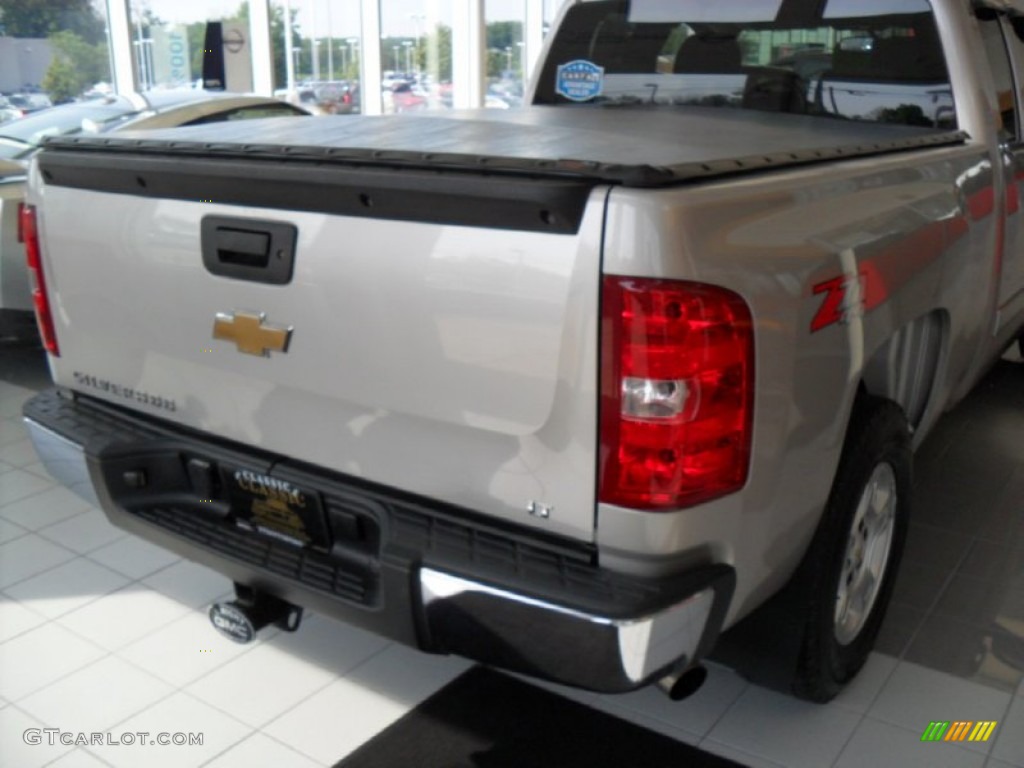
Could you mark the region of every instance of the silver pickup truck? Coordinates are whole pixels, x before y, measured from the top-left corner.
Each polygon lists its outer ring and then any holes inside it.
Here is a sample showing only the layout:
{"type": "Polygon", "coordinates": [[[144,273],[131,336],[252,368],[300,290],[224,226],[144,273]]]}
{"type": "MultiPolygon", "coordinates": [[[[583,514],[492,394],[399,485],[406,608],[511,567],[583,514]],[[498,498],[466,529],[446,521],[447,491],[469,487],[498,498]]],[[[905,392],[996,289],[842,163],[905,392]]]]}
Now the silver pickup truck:
{"type": "Polygon", "coordinates": [[[591,690],[626,691],[656,681],[677,697],[692,689],[716,637],[788,584],[803,591],[799,620],[786,628],[801,649],[791,688],[797,696],[826,701],[859,671],[873,643],[890,596],[911,512],[912,453],[945,409],[962,397],[1024,329],[1024,153],[1019,82],[1024,82],[1024,6],[1019,0],[743,0],[584,0],[563,8],[523,109],[265,122],[50,140],[34,162],[22,226],[55,387],[24,406],[34,443],[50,471],[124,528],[225,574],[237,584],[238,599],[210,609],[216,627],[242,641],[270,621],[293,630],[304,606],[431,652],[452,653],[591,690]]]}

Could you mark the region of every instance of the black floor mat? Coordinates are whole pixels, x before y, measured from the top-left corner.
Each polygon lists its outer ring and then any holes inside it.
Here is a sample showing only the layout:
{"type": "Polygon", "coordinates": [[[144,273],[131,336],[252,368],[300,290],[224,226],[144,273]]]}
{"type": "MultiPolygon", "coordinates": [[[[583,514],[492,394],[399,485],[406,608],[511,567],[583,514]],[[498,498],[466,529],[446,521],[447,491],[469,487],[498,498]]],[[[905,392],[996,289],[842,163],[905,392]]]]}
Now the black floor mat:
{"type": "Polygon", "coordinates": [[[709,754],[649,730],[482,667],[469,670],[337,764],[334,768],[737,768],[737,763],[709,754]]]}

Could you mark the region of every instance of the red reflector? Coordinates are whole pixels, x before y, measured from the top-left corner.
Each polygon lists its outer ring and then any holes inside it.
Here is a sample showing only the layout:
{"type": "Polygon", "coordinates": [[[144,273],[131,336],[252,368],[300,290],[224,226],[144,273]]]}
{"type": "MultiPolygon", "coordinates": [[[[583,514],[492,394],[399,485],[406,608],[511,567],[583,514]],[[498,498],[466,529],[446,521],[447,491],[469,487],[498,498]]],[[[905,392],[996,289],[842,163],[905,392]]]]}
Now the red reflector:
{"type": "Polygon", "coordinates": [[[27,265],[34,281],[32,297],[38,325],[45,348],[51,355],[60,356],[44,277],[35,205],[21,204],[19,208],[19,230],[25,244],[27,265]]]}
{"type": "Polygon", "coordinates": [[[603,502],[639,509],[670,509],[690,506],[737,491],[746,482],[751,444],[754,358],[752,321],[748,306],[739,296],[722,288],[689,282],[607,276],[602,285],[601,438],[599,499],[603,502]]]}

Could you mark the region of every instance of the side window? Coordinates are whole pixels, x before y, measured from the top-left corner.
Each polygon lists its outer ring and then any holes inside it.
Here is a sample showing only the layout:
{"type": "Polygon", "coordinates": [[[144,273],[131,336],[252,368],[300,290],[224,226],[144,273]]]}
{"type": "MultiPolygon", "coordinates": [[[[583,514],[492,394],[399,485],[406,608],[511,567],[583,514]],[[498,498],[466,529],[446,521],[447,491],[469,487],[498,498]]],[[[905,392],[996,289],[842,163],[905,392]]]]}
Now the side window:
{"type": "Polygon", "coordinates": [[[978,19],[982,35],[984,48],[994,80],[998,102],[998,107],[1002,120],[1002,129],[1013,143],[1019,139],[1015,90],[1011,65],[999,18],[995,17],[990,19],[978,19]]]}
{"type": "Polygon", "coordinates": [[[248,107],[241,107],[225,112],[219,112],[189,121],[186,125],[192,126],[220,122],[270,117],[301,116],[307,116],[306,112],[297,109],[287,104],[269,104],[265,105],[256,105],[248,107]]]}
{"type": "Polygon", "coordinates": [[[287,105],[267,105],[241,108],[227,114],[224,119],[231,121],[237,120],[256,119],[271,117],[288,117],[306,114],[287,105]]]}

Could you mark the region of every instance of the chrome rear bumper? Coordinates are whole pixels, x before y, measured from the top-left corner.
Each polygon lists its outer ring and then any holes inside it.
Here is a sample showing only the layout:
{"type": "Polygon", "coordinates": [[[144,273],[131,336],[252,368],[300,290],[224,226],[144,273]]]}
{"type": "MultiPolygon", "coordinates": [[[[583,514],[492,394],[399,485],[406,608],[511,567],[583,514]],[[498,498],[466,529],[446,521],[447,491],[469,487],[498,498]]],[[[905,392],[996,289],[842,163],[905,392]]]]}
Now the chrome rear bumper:
{"type": "Polygon", "coordinates": [[[710,586],[654,613],[633,618],[612,618],[582,611],[491,586],[429,568],[419,569],[422,603],[431,633],[456,653],[511,668],[515,656],[529,656],[530,673],[548,679],[565,680],[579,686],[599,690],[631,690],[663,675],[669,669],[694,663],[709,623],[717,591],[710,586]]]}
{"type": "MultiPolygon", "coordinates": [[[[320,550],[280,543],[238,528],[226,501],[215,516],[181,469],[183,457],[200,453],[213,464],[239,460],[239,451],[209,438],[108,406],[70,400],[46,392],[27,403],[25,424],[47,471],[77,494],[102,508],[112,523],[220,572],[232,580],[430,652],[451,653],[549,680],[603,692],[630,691],[697,662],[716,641],[735,585],[735,571],[726,565],[708,565],[663,579],[640,579],[602,569],[587,556],[558,551],[557,544],[504,535],[484,521],[453,515],[450,510],[352,483],[340,475],[310,474],[295,481],[321,494],[333,541],[320,550]],[[339,506],[346,511],[366,511],[363,521],[378,531],[353,551],[334,519],[339,506]],[[123,477],[138,472],[160,480],[144,488],[126,486],[123,477]],[[340,582],[359,582],[361,591],[341,591],[340,582]]],[[[251,448],[251,461],[268,460],[251,448]]]]}
{"type": "Polygon", "coordinates": [[[39,458],[51,476],[85,500],[98,507],[100,503],[89,474],[83,447],[30,419],[25,417],[24,422],[39,458]]]}

